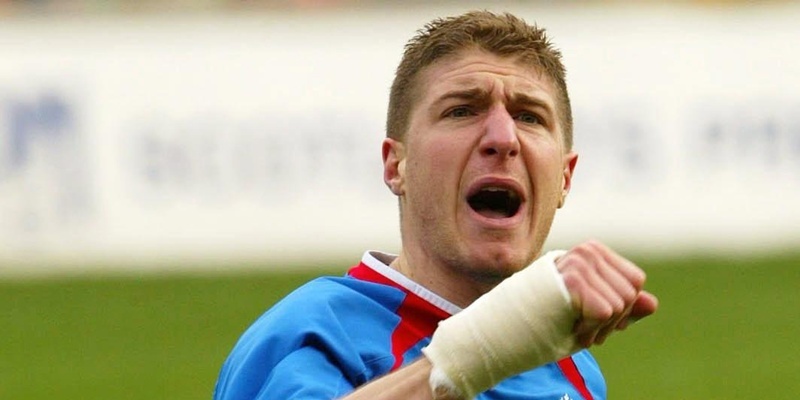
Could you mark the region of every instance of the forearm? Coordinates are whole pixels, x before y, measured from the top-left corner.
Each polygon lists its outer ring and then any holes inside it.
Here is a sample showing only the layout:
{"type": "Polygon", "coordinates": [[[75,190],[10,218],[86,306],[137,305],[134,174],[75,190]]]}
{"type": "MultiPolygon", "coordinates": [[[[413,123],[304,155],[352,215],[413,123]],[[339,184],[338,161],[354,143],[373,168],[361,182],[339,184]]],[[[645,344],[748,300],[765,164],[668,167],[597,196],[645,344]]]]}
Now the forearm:
{"type": "Polygon", "coordinates": [[[534,265],[509,278],[461,312],[440,323],[429,345],[422,350],[425,356],[406,367],[365,386],[357,392],[358,396],[344,399],[447,399],[471,398],[508,377],[532,368],[564,357],[576,350],[571,330],[574,324],[575,315],[553,259],[563,252],[551,252],[537,261],[534,265]]]}
{"type": "MultiPolygon", "coordinates": [[[[432,365],[426,357],[421,357],[420,359],[396,371],[386,375],[363,386],[340,400],[434,400],[429,381],[432,365]]],[[[435,400],[450,400],[443,397],[439,397],[435,400]]]]}
{"type": "Polygon", "coordinates": [[[564,267],[560,272],[555,262],[564,252],[550,252],[525,269],[513,275],[459,313],[441,322],[434,333],[430,344],[422,350],[425,356],[409,365],[364,386],[342,400],[375,399],[456,400],[462,398],[471,398],[508,377],[567,356],[580,348],[601,342],[627,318],[641,318],[656,312],[657,298],[642,290],[645,275],[636,266],[596,243],[589,243],[563,257],[564,267]],[[564,280],[563,274],[569,275],[569,284],[564,280]],[[459,393],[459,397],[439,393],[459,393]]]}

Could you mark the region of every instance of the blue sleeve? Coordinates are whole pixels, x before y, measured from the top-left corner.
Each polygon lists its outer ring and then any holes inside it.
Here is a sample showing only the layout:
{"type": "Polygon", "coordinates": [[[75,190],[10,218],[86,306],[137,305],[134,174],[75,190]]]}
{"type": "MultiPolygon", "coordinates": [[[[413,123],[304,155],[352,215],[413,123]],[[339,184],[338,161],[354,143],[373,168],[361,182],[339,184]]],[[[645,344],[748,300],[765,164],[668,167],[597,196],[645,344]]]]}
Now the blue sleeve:
{"type": "Polygon", "coordinates": [[[356,373],[356,382],[364,378],[357,373],[362,369],[357,363],[357,352],[345,357],[328,343],[313,335],[299,334],[291,339],[277,335],[264,333],[259,323],[253,329],[248,331],[236,345],[223,366],[214,393],[214,400],[295,399],[332,399],[353,391],[353,373],[356,373]]]}
{"type": "Polygon", "coordinates": [[[352,392],[354,388],[389,371],[394,361],[389,344],[390,333],[397,322],[398,317],[359,292],[349,289],[342,281],[316,280],[296,290],[261,316],[243,333],[223,365],[214,392],[214,400],[291,399],[331,399],[352,392]]]}
{"type": "Polygon", "coordinates": [[[331,364],[325,354],[316,349],[309,347],[304,347],[292,353],[276,365],[256,399],[261,400],[281,399],[304,400],[334,399],[349,393],[354,389],[337,367],[331,364]]]}

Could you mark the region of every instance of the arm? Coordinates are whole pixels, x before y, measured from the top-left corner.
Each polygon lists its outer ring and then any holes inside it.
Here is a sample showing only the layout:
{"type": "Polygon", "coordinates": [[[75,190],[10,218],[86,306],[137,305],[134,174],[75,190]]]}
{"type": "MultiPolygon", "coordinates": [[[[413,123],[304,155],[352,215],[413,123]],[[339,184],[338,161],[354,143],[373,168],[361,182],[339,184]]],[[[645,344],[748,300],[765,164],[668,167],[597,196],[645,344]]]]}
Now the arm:
{"type": "Polygon", "coordinates": [[[580,310],[580,318],[575,322],[574,333],[581,347],[587,348],[594,344],[602,344],[610,334],[617,330],[624,330],[628,325],[654,313],[658,307],[657,297],[643,289],[646,277],[645,273],[638,267],[606,246],[596,241],[589,241],[574,248],[558,260],[558,267],[571,296],[572,305],[576,310],[580,310]]]}
{"type": "Polygon", "coordinates": [[[563,255],[544,257],[531,266],[509,278],[460,313],[441,323],[425,352],[426,356],[399,370],[363,386],[342,400],[374,399],[383,400],[405,399],[442,400],[470,398],[512,375],[562,358],[581,348],[602,343],[613,331],[624,329],[630,320],[637,320],[653,313],[657,307],[657,298],[643,290],[645,277],[643,271],[600,243],[588,241],[563,255]],[[556,280],[548,280],[547,266],[557,269],[556,280]],[[435,379],[430,378],[435,370],[435,379]]]}
{"type": "MultiPolygon", "coordinates": [[[[384,376],[365,385],[340,400],[434,400],[433,395],[429,381],[432,365],[426,357],[421,358],[406,366],[394,372],[384,376]]],[[[435,399],[448,400],[444,397],[439,397],[435,399]]]]}

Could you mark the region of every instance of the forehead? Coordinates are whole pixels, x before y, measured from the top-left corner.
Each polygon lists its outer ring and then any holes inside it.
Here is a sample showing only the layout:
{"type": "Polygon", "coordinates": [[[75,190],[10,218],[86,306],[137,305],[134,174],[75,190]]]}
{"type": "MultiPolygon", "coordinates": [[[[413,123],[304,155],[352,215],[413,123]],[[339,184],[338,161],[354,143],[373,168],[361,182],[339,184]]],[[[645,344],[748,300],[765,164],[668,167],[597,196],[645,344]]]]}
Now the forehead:
{"type": "Polygon", "coordinates": [[[523,64],[514,57],[503,57],[477,49],[465,50],[437,61],[421,72],[418,84],[418,105],[429,103],[452,91],[471,89],[475,88],[491,91],[498,83],[502,85],[505,94],[510,96],[521,95],[536,99],[540,102],[548,105],[551,111],[555,110],[556,89],[550,78],[532,66],[523,64]]]}

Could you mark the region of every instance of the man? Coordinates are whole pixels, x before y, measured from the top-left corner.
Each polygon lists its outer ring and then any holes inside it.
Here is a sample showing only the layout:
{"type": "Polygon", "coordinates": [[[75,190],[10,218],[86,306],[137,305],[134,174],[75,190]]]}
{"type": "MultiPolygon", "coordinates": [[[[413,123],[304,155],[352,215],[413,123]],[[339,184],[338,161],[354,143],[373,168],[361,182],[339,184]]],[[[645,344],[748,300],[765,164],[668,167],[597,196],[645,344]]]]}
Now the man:
{"type": "Polygon", "coordinates": [[[611,333],[657,310],[657,298],[643,290],[645,274],[636,266],[597,241],[583,243],[566,252],[541,252],[556,211],[563,205],[570,188],[578,154],[572,151],[572,121],[561,56],[540,30],[511,15],[473,12],[432,22],[408,43],[391,91],[386,137],[382,149],[385,183],[399,199],[402,249],[397,256],[371,251],[343,278],[320,278],[301,287],[262,316],[240,339],[223,367],[215,392],[215,399],[605,399],[606,387],[598,366],[586,348],[603,342],[611,333]]]}

